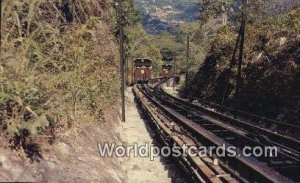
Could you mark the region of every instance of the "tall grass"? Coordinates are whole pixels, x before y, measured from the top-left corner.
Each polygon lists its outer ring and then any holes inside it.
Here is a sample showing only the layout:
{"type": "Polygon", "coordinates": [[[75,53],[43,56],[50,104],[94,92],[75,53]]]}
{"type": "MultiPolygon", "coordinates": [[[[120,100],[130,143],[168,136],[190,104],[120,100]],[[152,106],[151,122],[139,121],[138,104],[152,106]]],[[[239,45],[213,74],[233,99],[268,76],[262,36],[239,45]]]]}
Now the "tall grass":
{"type": "Polygon", "coordinates": [[[3,0],[3,18],[2,44],[0,78],[0,138],[10,140],[10,146],[17,148],[26,148],[26,143],[35,143],[40,136],[49,136],[51,144],[56,135],[64,135],[72,132],[76,134],[87,125],[100,120],[104,110],[117,102],[118,89],[117,54],[117,49],[113,32],[114,23],[109,0],[100,1],[95,0],[3,0]],[[28,138],[27,142],[15,141],[19,138],[28,138]]]}

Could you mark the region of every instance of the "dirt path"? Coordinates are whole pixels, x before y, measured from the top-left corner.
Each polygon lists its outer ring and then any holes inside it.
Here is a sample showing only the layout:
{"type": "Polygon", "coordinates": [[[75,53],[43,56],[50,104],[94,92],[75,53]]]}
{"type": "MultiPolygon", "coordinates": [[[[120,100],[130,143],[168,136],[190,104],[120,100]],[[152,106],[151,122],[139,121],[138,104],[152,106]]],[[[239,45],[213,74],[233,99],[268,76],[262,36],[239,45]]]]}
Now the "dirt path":
{"type": "MultiPolygon", "coordinates": [[[[154,159],[154,161],[150,161],[150,157],[129,157],[124,160],[123,168],[126,172],[127,176],[126,182],[131,183],[152,183],[156,182],[163,183],[168,183],[172,182],[172,181],[169,175],[170,173],[168,165],[165,165],[164,161],[165,160],[159,157],[154,159]]],[[[126,123],[123,123],[122,126],[121,139],[127,144],[132,146],[135,142],[139,145],[145,145],[145,143],[153,144],[153,140],[144,122],[139,113],[134,101],[134,97],[131,91],[131,88],[129,88],[126,93],[127,105],[127,110],[126,114],[127,118],[126,123]]]]}

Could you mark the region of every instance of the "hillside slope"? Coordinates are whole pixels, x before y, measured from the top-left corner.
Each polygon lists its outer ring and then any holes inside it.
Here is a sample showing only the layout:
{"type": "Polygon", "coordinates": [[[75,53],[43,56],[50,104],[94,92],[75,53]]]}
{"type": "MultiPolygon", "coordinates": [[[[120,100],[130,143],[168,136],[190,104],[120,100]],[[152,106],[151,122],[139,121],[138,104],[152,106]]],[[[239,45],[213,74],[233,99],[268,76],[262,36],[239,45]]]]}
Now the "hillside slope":
{"type": "Polygon", "coordinates": [[[237,100],[235,93],[237,68],[236,62],[233,69],[229,71],[229,67],[235,43],[236,33],[230,26],[220,28],[212,40],[212,44],[208,55],[201,66],[198,72],[194,77],[186,91],[190,97],[196,97],[233,107],[238,107],[239,109],[260,115],[291,123],[299,123],[300,117],[299,113],[300,105],[300,90],[299,92],[300,81],[299,77],[300,71],[299,63],[300,57],[300,26],[299,22],[300,12],[300,7],[291,10],[285,15],[275,20],[262,20],[257,24],[247,24],[246,33],[244,60],[242,76],[242,83],[241,94],[237,100]]]}
{"type": "MultiPolygon", "coordinates": [[[[108,0],[103,1],[91,0],[87,1],[75,0],[34,1],[20,0],[16,1],[4,0],[3,4],[0,73],[0,181],[39,181],[52,180],[52,182],[75,181],[80,173],[87,182],[102,182],[114,172],[109,170],[109,166],[114,166],[115,171],[119,165],[114,159],[106,159],[107,163],[101,163],[97,150],[97,142],[113,140],[117,142],[117,132],[111,124],[119,120],[114,117],[116,112],[113,108],[118,103],[118,47],[116,43],[114,10],[111,6],[112,1],[108,0]],[[114,112],[108,113],[109,109],[114,112]],[[85,155],[91,153],[89,157],[85,155]],[[95,166],[95,161],[99,162],[95,166]]],[[[112,178],[108,181],[115,182],[112,178]]]]}

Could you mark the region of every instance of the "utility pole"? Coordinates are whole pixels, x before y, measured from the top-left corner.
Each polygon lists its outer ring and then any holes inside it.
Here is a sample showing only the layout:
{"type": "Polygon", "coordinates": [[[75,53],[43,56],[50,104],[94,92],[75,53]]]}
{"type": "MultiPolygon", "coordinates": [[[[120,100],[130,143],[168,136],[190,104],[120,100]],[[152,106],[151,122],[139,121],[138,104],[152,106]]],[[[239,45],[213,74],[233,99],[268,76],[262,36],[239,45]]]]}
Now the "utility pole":
{"type": "Polygon", "coordinates": [[[241,82],[241,76],[242,68],[243,58],[244,46],[245,36],[246,18],[245,10],[247,3],[248,5],[248,0],[246,0],[246,3],[244,0],[244,4],[242,8],[242,18],[240,34],[240,38],[239,53],[238,71],[237,75],[236,84],[236,93],[237,101],[238,101],[240,96],[241,82]]]}
{"type": "MultiPolygon", "coordinates": [[[[2,0],[0,0],[0,53],[2,53],[2,0]]],[[[0,67],[1,69],[1,64],[0,67]]]]}
{"type": "Polygon", "coordinates": [[[174,57],[173,64],[173,94],[175,91],[175,83],[176,69],[176,57],[174,57]]]}
{"type": "Polygon", "coordinates": [[[117,6],[118,16],[119,33],[120,59],[120,69],[121,87],[121,103],[122,111],[121,118],[122,122],[124,122],[126,121],[125,110],[125,68],[124,49],[124,40],[123,21],[123,4],[122,0],[118,0],[117,6]]]}
{"type": "Polygon", "coordinates": [[[185,83],[186,87],[185,85],[186,90],[188,87],[188,71],[189,67],[190,51],[190,36],[188,33],[187,38],[187,43],[186,58],[186,62],[185,77],[185,81],[186,79],[185,83]]]}
{"type": "Polygon", "coordinates": [[[130,83],[129,80],[129,72],[130,74],[129,69],[129,64],[128,59],[129,61],[128,56],[127,54],[125,57],[125,76],[126,80],[125,81],[127,87],[130,83]]]}

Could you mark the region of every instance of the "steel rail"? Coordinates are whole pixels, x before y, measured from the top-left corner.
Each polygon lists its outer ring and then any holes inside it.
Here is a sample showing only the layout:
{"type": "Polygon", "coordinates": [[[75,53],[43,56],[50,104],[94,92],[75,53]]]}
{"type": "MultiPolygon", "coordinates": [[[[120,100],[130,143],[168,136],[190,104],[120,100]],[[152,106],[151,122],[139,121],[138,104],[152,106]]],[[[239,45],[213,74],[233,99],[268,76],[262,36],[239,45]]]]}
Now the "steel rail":
{"type": "MultiPolygon", "coordinates": [[[[291,180],[283,176],[265,164],[253,158],[249,157],[238,156],[236,157],[224,157],[220,158],[223,162],[227,162],[230,167],[235,167],[236,170],[239,169],[239,173],[248,180],[252,181],[256,181],[258,180],[262,182],[292,182],[291,180]],[[250,171],[251,173],[250,177],[249,175],[250,171]]],[[[185,128],[198,138],[202,142],[204,142],[204,145],[222,146],[224,144],[230,146],[231,144],[220,138],[211,132],[192,121],[186,118],[180,114],[176,111],[170,108],[163,105],[156,97],[152,92],[152,95],[147,91],[142,90],[143,94],[148,97],[148,99],[152,101],[156,106],[176,122],[185,128]]],[[[241,153],[238,149],[238,154],[242,154],[241,153]]]]}
{"type": "MultiPolygon", "coordinates": [[[[174,96],[170,94],[163,90],[161,85],[157,85],[156,88],[162,92],[160,93],[180,103],[185,106],[189,106],[190,111],[192,109],[200,112],[210,116],[223,122],[230,125],[237,127],[257,136],[261,136],[263,135],[267,137],[270,142],[272,142],[277,145],[280,146],[288,152],[290,152],[294,154],[300,154],[300,140],[296,139],[292,137],[277,133],[271,130],[264,128],[263,128],[258,125],[253,124],[247,121],[243,121],[239,119],[234,118],[219,112],[208,109],[202,106],[196,105],[185,100],[174,96]]],[[[290,127],[293,128],[295,127],[290,127]]]]}
{"type": "MultiPolygon", "coordinates": [[[[234,183],[237,182],[248,182],[238,175],[232,176],[227,172],[231,171],[226,171],[221,167],[216,165],[211,167],[213,160],[210,158],[206,158],[192,157],[188,156],[184,157],[183,156],[178,158],[180,164],[183,168],[187,174],[191,175],[194,182],[209,182],[213,183],[230,182],[234,183]]],[[[138,100],[139,104],[142,106],[143,110],[146,114],[149,121],[152,121],[155,127],[161,138],[165,144],[171,147],[175,145],[181,147],[185,144],[191,144],[191,138],[187,135],[174,130],[174,126],[173,121],[171,121],[165,116],[156,110],[156,106],[145,97],[141,90],[134,86],[133,92],[138,100]]]]}

